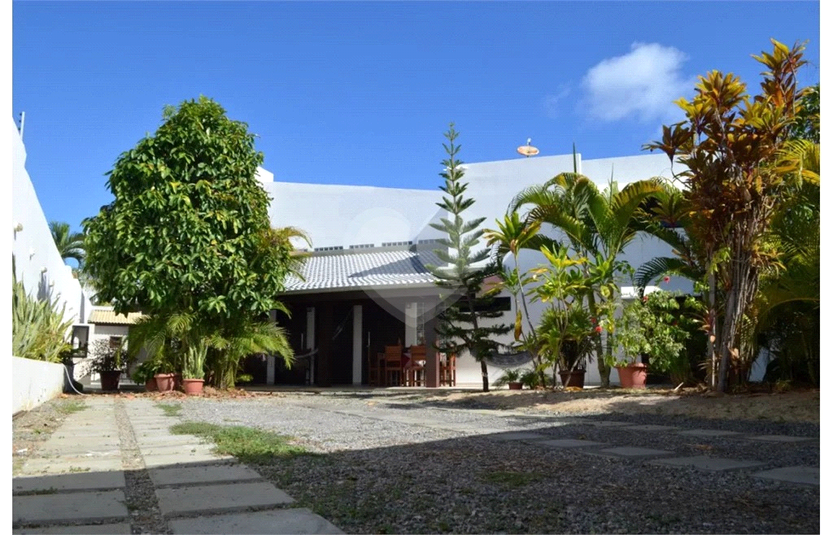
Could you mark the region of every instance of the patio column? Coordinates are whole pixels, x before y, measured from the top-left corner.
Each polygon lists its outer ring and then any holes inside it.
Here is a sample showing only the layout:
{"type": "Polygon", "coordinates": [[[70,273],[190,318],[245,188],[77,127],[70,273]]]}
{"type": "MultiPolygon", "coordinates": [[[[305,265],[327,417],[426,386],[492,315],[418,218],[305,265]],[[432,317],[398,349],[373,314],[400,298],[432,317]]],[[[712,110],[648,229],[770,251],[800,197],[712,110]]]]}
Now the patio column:
{"type": "Polygon", "coordinates": [[[332,385],[332,373],[331,369],[332,355],[333,315],[334,311],[333,303],[329,302],[320,307],[315,307],[320,310],[319,321],[316,330],[318,344],[318,348],[316,372],[316,384],[319,386],[328,387],[332,385]]]}
{"type": "Polygon", "coordinates": [[[424,372],[425,374],[425,386],[431,388],[435,388],[439,386],[439,361],[438,354],[434,346],[436,339],[436,334],[435,330],[437,322],[437,319],[433,313],[430,318],[426,318],[425,325],[425,337],[426,353],[427,359],[424,372]]]}
{"type": "MultiPolygon", "coordinates": [[[[267,360],[266,381],[267,385],[275,385],[276,365],[276,356],[272,355],[267,355],[267,360]]],[[[277,310],[270,310],[269,314],[270,320],[273,324],[277,321],[277,310]]]]}
{"type": "Polygon", "coordinates": [[[364,351],[362,321],[362,305],[353,305],[353,360],[352,385],[362,385],[362,364],[364,351]]]}

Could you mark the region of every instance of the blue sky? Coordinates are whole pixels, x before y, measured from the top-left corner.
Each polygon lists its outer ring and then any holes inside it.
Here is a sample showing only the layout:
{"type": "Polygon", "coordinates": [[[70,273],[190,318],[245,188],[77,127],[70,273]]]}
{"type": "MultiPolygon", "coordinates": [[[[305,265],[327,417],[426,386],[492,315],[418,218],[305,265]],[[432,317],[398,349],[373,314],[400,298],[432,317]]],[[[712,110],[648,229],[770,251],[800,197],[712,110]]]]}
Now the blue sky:
{"type": "Polygon", "coordinates": [[[519,158],[515,150],[530,137],[543,155],[568,154],[574,141],[585,159],[639,154],[641,145],[656,138],[662,124],[679,119],[672,100],[691,95],[696,76],[713,69],[736,72],[756,90],[761,68],[749,55],[770,48],[770,36],[788,44],[808,40],[803,85],[819,81],[819,2],[567,2],[499,3],[147,2],[13,2],[13,114],[26,113],[24,137],[28,154],[27,167],[48,219],[66,221],[75,227],[111,200],[104,173],[111,169],[118,155],[159,126],[163,106],[206,95],[223,104],[230,118],[247,122],[265,156],[265,166],[281,181],[355,184],[430,189],[440,185],[443,134],[452,120],[461,134],[462,160],[472,162],[519,158]]]}

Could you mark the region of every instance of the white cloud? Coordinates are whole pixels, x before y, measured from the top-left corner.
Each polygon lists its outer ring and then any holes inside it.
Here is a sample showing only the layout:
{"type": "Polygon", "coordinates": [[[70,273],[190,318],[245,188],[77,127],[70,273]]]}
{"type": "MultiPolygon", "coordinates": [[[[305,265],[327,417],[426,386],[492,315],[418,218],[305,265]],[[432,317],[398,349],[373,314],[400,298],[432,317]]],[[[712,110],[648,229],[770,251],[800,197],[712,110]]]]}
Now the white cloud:
{"type": "Polygon", "coordinates": [[[684,53],[674,47],[665,47],[659,44],[633,43],[630,52],[624,55],[606,59],[589,69],[581,83],[586,92],[586,107],[591,117],[605,121],[615,121],[627,118],[635,118],[644,122],[667,119],[678,115],[679,109],[672,101],[691,93],[695,79],[682,75],[681,66],[688,58],[684,53]]]}
{"type": "Polygon", "coordinates": [[[569,86],[564,85],[560,85],[554,94],[547,95],[544,99],[544,108],[548,117],[555,118],[559,116],[559,103],[572,92],[569,86]]]}

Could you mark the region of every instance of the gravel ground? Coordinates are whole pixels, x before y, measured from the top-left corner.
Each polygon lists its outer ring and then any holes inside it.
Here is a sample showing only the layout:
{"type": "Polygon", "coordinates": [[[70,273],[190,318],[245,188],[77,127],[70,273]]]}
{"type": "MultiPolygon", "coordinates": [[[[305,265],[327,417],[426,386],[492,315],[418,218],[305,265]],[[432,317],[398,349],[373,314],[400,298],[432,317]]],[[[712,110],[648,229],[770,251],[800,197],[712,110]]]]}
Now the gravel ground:
{"type": "Polygon", "coordinates": [[[526,430],[558,438],[582,438],[622,446],[639,446],[673,451],[680,455],[704,455],[765,462],[761,469],[798,465],[819,466],[819,426],[814,423],[734,420],[717,420],[697,415],[610,412],[609,405],[598,411],[583,409],[580,417],[543,411],[513,411],[498,415],[473,402],[439,405],[425,397],[406,395],[279,395],[234,399],[183,399],[182,419],[264,428],[288,435],[314,453],[254,466],[262,475],[348,533],[495,533],[595,532],[612,533],[819,533],[820,489],[765,481],[750,477],[753,470],[714,473],[696,470],[653,466],[644,461],[612,459],[516,441],[500,442],[477,435],[526,430]],[[643,424],[672,425],[684,429],[702,428],[735,431],[745,435],[784,434],[814,438],[806,442],[785,444],[760,442],[740,437],[693,438],[666,432],[640,432],[597,427],[588,423],[600,419],[643,424]]]}

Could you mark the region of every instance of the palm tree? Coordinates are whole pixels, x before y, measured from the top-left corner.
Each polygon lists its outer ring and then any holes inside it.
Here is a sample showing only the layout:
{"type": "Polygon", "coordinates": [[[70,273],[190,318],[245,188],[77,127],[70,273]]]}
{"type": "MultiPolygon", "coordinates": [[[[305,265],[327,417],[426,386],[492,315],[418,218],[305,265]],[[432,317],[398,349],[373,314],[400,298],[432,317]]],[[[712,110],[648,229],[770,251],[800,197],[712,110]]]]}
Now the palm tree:
{"type": "Polygon", "coordinates": [[[80,267],[83,263],[85,255],[84,242],[84,237],[82,233],[72,232],[68,223],[54,221],[50,221],[49,226],[53,239],[62,259],[75,259],[80,267]]]}
{"type": "MultiPolygon", "coordinates": [[[[593,290],[587,296],[588,309],[594,317],[600,317],[606,308],[610,308],[615,297],[618,277],[629,269],[629,265],[616,259],[639,232],[635,216],[643,201],[663,190],[658,180],[645,180],[632,183],[620,190],[616,182],[611,181],[607,189],[600,191],[592,180],[583,175],[574,172],[560,174],[543,185],[529,187],[516,196],[510,204],[510,211],[519,210],[526,206],[530,207],[526,215],[527,220],[550,224],[563,233],[571,249],[579,255],[588,259],[584,269],[593,290]]],[[[601,337],[596,337],[596,356],[603,388],[609,386],[610,369],[605,361],[601,337]]],[[[612,348],[608,336],[608,351],[612,348]]],[[[547,240],[542,239],[536,245],[540,245],[547,240]]]]}

